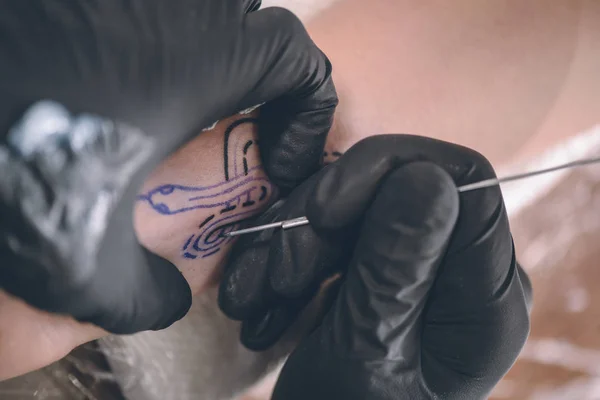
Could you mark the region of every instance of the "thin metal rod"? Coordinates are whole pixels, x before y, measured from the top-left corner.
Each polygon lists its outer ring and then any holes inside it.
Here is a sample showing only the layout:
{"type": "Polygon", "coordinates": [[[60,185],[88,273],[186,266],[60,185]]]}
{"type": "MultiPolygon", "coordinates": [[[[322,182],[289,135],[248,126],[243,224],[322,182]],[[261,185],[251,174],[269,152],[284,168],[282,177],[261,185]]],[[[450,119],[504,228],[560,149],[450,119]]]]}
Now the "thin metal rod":
{"type": "MultiPolygon", "coordinates": [[[[494,186],[504,183],[528,178],[565,169],[600,163],[600,156],[594,158],[584,159],[566,163],[556,166],[535,171],[517,174],[500,178],[493,178],[461,186],[457,188],[459,193],[471,191],[494,186]]],[[[265,230],[278,228],[289,229],[301,226],[308,225],[310,221],[305,217],[301,217],[292,219],[253,227],[227,233],[225,236],[232,237],[265,230]]]]}
{"type": "Polygon", "coordinates": [[[535,171],[517,174],[500,178],[493,178],[470,184],[465,185],[458,188],[459,193],[494,186],[502,183],[524,179],[540,175],[565,169],[588,165],[598,163],[600,162],[600,157],[595,157],[597,158],[583,159],[535,171]]]}
{"type": "Polygon", "coordinates": [[[225,236],[231,237],[265,230],[278,228],[282,227],[283,223],[287,221],[279,221],[281,222],[276,222],[257,226],[230,232],[225,234],[225,236]]]}
{"type": "Polygon", "coordinates": [[[224,236],[231,237],[238,236],[250,233],[271,229],[279,228],[288,229],[300,226],[308,225],[310,223],[306,217],[300,217],[298,218],[272,223],[248,228],[230,232],[225,234],[224,236]]]}

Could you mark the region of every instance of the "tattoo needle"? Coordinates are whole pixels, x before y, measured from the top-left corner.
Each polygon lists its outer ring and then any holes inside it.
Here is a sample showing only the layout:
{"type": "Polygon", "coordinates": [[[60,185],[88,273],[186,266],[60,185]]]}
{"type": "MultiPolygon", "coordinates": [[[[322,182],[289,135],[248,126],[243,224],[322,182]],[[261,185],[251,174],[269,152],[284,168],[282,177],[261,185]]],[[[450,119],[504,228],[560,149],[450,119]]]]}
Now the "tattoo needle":
{"type": "MultiPolygon", "coordinates": [[[[594,158],[582,159],[543,169],[529,172],[512,175],[500,178],[493,178],[461,186],[457,188],[459,193],[462,193],[498,185],[502,183],[524,179],[544,174],[566,169],[598,163],[600,163],[600,156],[594,158]]],[[[308,219],[305,216],[296,218],[257,226],[230,232],[224,236],[232,237],[260,231],[279,228],[285,229],[289,229],[310,224],[308,219]]]]}

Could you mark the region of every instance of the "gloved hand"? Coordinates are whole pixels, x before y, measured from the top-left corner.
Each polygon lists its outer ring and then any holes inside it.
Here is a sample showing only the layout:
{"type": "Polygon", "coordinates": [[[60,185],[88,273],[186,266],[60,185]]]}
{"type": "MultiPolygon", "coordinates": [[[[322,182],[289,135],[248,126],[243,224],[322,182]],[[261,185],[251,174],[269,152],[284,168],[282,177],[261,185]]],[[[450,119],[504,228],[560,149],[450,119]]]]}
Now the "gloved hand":
{"type": "Polygon", "coordinates": [[[258,131],[266,174],[286,192],[318,170],[337,100],[329,61],[310,39],[301,22],[287,10],[272,8],[258,11],[260,0],[106,0],[98,2],[46,0],[30,2],[2,1],[0,16],[0,109],[0,166],[5,173],[0,181],[0,287],[32,305],[53,312],[71,314],[80,321],[91,322],[113,333],[124,333],[165,328],[183,316],[192,302],[188,283],[173,265],[143,249],[136,240],[132,219],[135,198],[146,176],[165,158],[216,120],[263,103],[258,131]],[[48,98],[55,103],[37,103],[48,98]],[[20,125],[16,123],[29,110],[20,125]]]}
{"type": "Polygon", "coordinates": [[[235,244],[220,287],[220,304],[225,313],[244,322],[241,341],[253,348],[265,348],[274,342],[326,277],[340,271],[344,275],[337,296],[321,323],[294,351],[283,368],[272,399],[395,399],[484,399],[516,360],[529,332],[530,281],[518,265],[500,188],[495,187],[459,194],[456,187],[496,176],[487,159],[467,148],[427,138],[404,135],[374,136],[358,143],[334,163],[315,176],[253,223],[259,224],[307,215],[310,226],[245,235],[235,244]]]}

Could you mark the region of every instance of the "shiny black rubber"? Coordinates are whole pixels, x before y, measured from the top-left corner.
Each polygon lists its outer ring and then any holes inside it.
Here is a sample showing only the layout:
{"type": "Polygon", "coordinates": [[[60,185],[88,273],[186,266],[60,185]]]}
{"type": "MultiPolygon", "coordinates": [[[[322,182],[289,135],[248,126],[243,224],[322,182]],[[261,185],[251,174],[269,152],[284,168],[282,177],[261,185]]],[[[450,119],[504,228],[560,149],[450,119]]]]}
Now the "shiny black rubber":
{"type": "Polygon", "coordinates": [[[246,235],[235,245],[221,285],[220,304],[225,313],[248,324],[241,341],[255,349],[270,347],[298,313],[299,302],[306,304],[322,281],[337,272],[344,275],[335,301],[315,330],[298,345],[285,364],[273,396],[274,400],[316,399],[411,399],[484,399],[513,364],[528,336],[531,287],[528,278],[517,263],[506,211],[499,186],[458,195],[457,186],[496,176],[491,165],[483,156],[469,149],[449,143],[412,135],[384,135],[368,138],[356,144],[336,162],[306,182],[254,223],[258,224],[306,215],[311,226],[246,235]]]}

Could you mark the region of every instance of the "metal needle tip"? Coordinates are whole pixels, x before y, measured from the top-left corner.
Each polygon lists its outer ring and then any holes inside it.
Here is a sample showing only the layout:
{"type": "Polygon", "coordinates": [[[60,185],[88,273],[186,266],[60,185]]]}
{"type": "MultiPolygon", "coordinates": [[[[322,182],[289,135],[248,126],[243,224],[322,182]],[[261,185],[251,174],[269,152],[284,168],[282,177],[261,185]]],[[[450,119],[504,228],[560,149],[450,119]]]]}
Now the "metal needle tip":
{"type": "Polygon", "coordinates": [[[269,229],[273,229],[277,228],[288,229],[309,224],[308,218],[304,217],[301,217],[293,219],[252,227],[243,229],[231,232],[225,234],[226,237],[233,237],[241,235],[269,229]]]}

